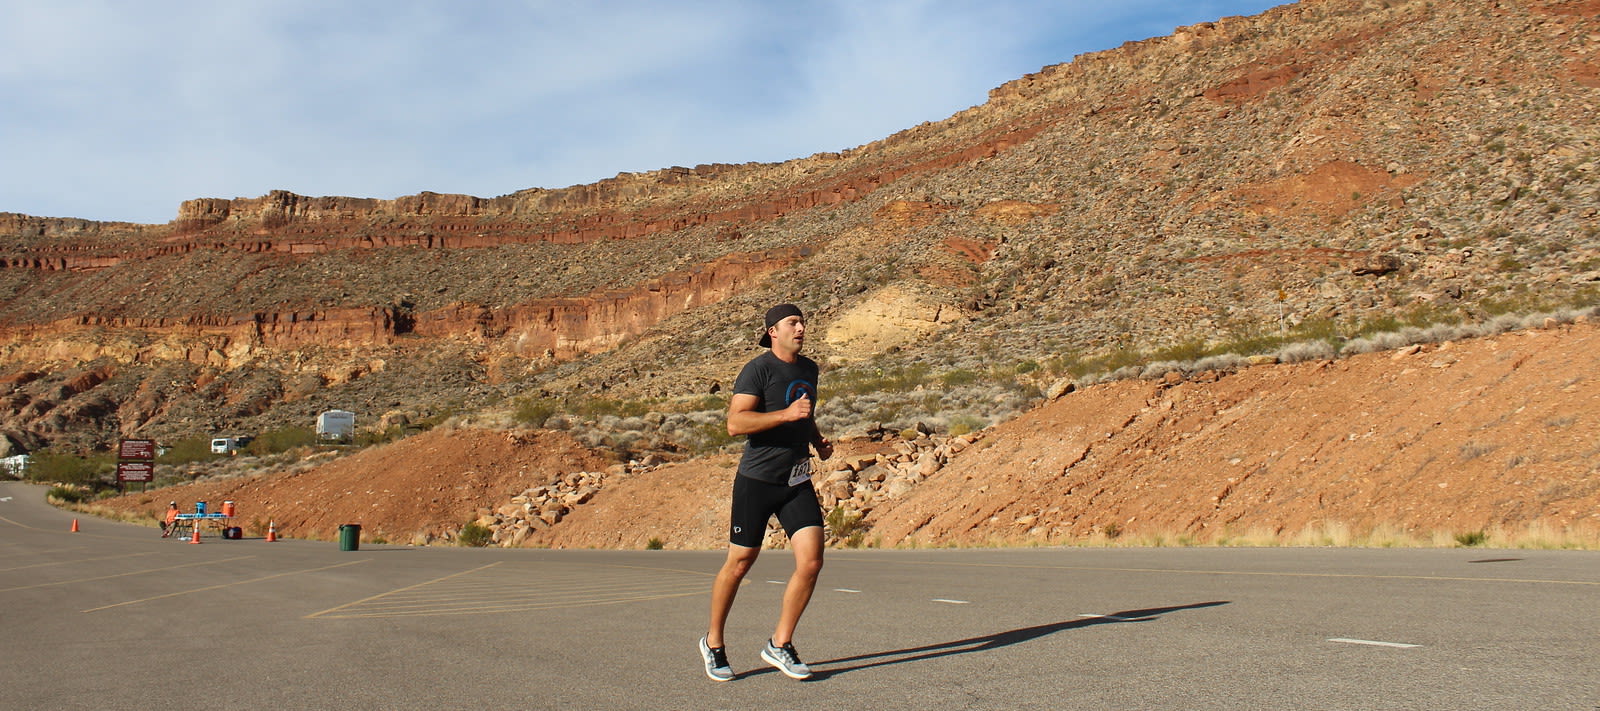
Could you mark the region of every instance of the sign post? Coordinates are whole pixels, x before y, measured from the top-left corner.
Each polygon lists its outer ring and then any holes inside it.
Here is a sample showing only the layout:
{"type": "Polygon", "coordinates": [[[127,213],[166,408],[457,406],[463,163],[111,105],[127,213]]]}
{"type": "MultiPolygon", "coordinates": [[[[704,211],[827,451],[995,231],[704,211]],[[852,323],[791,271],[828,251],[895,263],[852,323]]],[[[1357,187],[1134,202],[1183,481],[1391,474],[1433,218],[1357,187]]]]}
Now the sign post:
{"type": "Polygon", "coordinates": [[[117,467],[117,479],[122,482],[141,482],[148,483],[153,481],[153,464],[148,462],[118,462],[117,467]]]}
{"type": "Polygon", "coordinates": [[[134,481],[144,483],[140,490],[145,490],[154,479],[154,463],[157,448],[154,440],[144,439],[125,439],[120,442],[116,475],[120,492],[123,488],[124,482],[134,481]]]}

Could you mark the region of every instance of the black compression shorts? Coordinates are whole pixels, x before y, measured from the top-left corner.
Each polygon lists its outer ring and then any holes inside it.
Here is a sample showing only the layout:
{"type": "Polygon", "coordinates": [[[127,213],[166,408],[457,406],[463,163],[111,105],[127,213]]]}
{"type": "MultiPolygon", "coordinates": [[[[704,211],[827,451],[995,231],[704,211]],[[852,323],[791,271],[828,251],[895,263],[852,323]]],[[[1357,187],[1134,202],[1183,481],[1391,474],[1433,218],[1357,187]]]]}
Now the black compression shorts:
{"type": "Polygon", "coordinates": [[[796,532],[807,527],[824,525],[822,514],[811,480],[792,486],[763,482],[746,476],[734,476],[730,533],[730,543],[750,548],[760,548],[764,542],[767,523],[772,516],[776,515],[786,534],[792,538],[796,532]]]}

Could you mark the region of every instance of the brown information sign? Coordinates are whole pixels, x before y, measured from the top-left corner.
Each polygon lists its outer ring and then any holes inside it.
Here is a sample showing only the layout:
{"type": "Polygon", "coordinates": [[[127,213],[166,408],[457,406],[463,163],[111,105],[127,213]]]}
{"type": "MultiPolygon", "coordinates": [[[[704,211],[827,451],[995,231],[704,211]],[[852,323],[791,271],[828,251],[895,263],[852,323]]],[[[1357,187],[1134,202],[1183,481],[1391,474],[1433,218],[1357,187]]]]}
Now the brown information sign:
{"type": "Polygon", "coordinates": [[[153,464],[148,462],[120,462],[117,466],[116,476],[119,482],[153,482],[153,464]]]}
{"type": "Polygon", "coordinates": [[[154,440],[142,439],[129,439],[120,441],[119,460],[152,461],[156,458],[156,444],[154,440]]]}

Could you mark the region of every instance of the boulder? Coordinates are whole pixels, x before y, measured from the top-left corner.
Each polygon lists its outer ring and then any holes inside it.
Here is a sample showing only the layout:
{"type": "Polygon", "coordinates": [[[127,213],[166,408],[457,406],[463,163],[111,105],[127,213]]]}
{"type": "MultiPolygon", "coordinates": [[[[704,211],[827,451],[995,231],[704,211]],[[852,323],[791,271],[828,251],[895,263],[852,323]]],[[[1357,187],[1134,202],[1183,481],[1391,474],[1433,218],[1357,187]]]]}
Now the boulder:
{"type": "Polygon", "coordinates": [[[1075,391],[1077,387],[1075,380],[1071,378],[1063,378],[1054,382],[1046,389],[1045,394],[1048,400],[1056,400],[1065,395],[1075,391]]]}

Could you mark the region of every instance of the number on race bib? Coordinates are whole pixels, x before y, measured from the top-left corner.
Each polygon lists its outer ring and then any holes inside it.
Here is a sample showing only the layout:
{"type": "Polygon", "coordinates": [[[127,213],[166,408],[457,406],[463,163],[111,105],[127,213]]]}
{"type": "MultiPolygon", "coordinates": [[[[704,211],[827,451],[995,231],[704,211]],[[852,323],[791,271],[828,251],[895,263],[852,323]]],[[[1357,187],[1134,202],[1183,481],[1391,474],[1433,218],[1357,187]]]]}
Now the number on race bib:
{"type": "Polygon", "coordinates": [[[805,482],[810,479],[811,473],[811,469],[810,458],[800,460],[791,469],[788,481],[788,486],[795,486],[805,482]]]}

